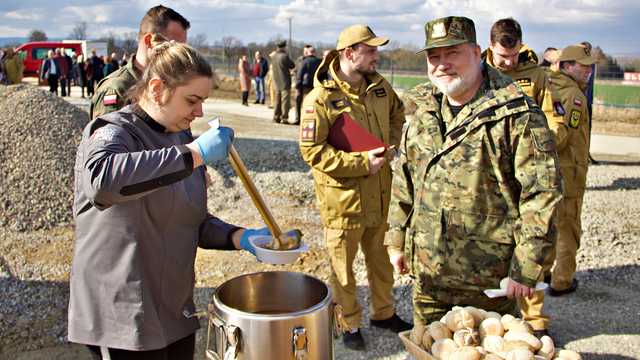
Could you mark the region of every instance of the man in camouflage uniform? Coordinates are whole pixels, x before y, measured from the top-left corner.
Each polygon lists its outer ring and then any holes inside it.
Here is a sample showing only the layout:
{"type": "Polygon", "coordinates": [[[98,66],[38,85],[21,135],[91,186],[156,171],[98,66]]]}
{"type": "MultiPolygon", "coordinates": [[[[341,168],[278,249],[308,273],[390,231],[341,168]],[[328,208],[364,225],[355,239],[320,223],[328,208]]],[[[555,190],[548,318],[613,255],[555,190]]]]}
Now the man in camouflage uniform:
{"type": "MultiPolygon", "coordinates": [[[[538,64],[538,59],[535,52],[522,43],[522,30],[520,24],[511,18],[497,20],[491,27],[490,34],[489,48],[483,54],[484,62],[513,79],[534,102],[543,109],[551,106],[551,97],[546,88],[547,80],[546,72],[538,64]]],[[[540,333],[544,333],[549,324],[549,317],[543,313],[544,291],[536,291],[531,298],[524,297],[517,300],[521,312],[522,318],[530,324],[532,328],[540,333]]],[[[544,268],[543,273],[548,274],[551,268],[544,268]]],[[[554,228],[553,235],[557,234],[554,228]]]]}
{"type": "Polygon", "coordinates": [[[550,295],[557,296],[575,291],[579,283],[574,277],[576,266],[576,254],[580,243],[581,229],[581,208],[586,185],[589,151],[589,115],[587,99],[583,92],[592,73],[592,65],[595,61],[588,49],[580,45],[572,45],[561,50],[558,60],[559,71],[555,71],[551,74],[549,87],[553,101],[553,105],[545,109],[551,130],[555,136],[562,175],[564,179],[564,197],[558,208],[557,224],[558,230],[558,237],[555,249],[555,266],[552,272],[551,280],[550,295]]]}
{"type": "Polygon", "coordinates": [[[150,52],[154,46],[165,41],[172,40],[180,42],[186,42],[187,34],[190,24],[185,18],[175,11],[162,5],[158,5],[148,10],[141,22],[138,37],[138,48],[136,53],[127,64],[100,81],[96,87],[95,93],[92,98],[90,109],[90,120],[101,115],[118,110],[130,103],[127,97],[127,93],[136,83],[141,76],[147,63],[150,52]]]}
{"type": "MultiPolygon", "coordinates": [[[[391,171],[383,146],[372,150],[348,152],[340,149],[338,143],[329,143],[329,132],[336,121],[350,119],[383,143],[397,146],[400,141],[401,131],[404,120],[404,109],[402,103],[390,85],[375,69],[379,57],[377,48],[387,43],[389,39],[377,37],[368,26],[354,24],[341,32],[336,49],[326,56],[316,72],[313,90],[304,98],[300,129],[300,148],[303,159],[311,166],[315,182],[315,188],[324,228],[324,235],[332,265],[331,282],[335,301],[342,306],[348,329],[343,336],[344,346],[357,350],[364,350],[364,340],[360,331],[362,309],[357,301],[353,262],[360,245],[364,254],[371,293],[370,316],[372,325],[397,332],[409,329],[411,325],[399,318],[395,313],[392,291],[393,281],[393,270],[383,244],[391,185],[391,171]]],[[[395,150],[391,149],[387,155],[391,158],[395,150]]]]}
{"type": "Polygon", "coordinates": [[[556,205],[561,197],[561,184],[554,140],[541,110],[512,80],[491,67],[483,66],[472,20],[462,17],[447,17],[428,22],[425,27],[428,74],[431,81],[417,86],[406,93],[404,98],[407,118],[400,147],[400,156],[395,164],[389,218],[390,227],[385,241],[393,265],[399,273],[411,272],[415,278],[414,291],[414,323],[426,324],[439,319],[455,305],[470,305],[503,313],[511,312],[516,304],[512,297],[529,297],[542,273],[543,260],[552,247],[552,239],[548,236],[556,205]],[[488,298],[483,293],[483,289],[498,288],[503,277],[508,277],[507,288],[508,298],[488,298]]]}

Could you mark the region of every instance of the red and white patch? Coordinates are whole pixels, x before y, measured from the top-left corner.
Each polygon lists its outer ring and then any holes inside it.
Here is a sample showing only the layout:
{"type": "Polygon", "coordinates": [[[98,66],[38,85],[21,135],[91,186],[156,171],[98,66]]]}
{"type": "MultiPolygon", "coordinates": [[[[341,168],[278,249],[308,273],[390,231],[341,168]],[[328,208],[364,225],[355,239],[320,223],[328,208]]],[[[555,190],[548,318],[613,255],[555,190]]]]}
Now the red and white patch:
{"type": "Polygon", "coordinates": [[[109,95],[105,95],[103,99],[103,105],[113,105],[117,104],[117,95],[115,94],[111,94],[109,95]]]}
{"type": "Polygon", "coordinates": [[[304,142],[314,142],[315,140],[315,121],[303,121],[300,128],[300,140],[304,142]]]}
{"type": "Polygon", "coordinates": [[[576,98],[573,102],[574,102],[574,105],[578,106],[582,106],[582,104],[583,104],[581,100],[576,98]]]}
{"type": "Polygon", "coordinates": [[[310,106],[305,108],[305,113],[308,114],[313,114],[315,112],[315,108],[312,106],[310,106]]]}

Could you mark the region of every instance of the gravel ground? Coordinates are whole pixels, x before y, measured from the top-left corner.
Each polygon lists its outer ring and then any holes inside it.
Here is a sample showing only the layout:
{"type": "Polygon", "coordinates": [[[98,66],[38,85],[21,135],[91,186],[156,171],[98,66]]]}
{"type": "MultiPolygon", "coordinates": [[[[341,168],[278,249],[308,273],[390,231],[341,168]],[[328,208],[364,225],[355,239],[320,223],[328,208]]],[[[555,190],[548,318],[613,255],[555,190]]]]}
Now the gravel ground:
{"type": "Polygon", "coordinates": [[[86,113],[56,96],[32,86],[22,84],[9,86],[0,85],[0,164],[0,189],[0,225],[20,231],[50,228],[61,223],[68,223],[71,219],[73,172],[75,150],[79,141],[82,127],[88,120],[86,113]]]}
{"type": "MultiPolygon", "coordinates": [[[[590,167],[583,212],[583,238],[578,257],[578,274],[580,288],[576,293],[560,298],[547,297],[546,307],[553,320],[551,334],[560,346],[581,352],[584,359],[640,359],[640,182],[640,165],[624,166],[608,163],[590,167]]],[[[86,351],[80,346],[66,344],[66,306],[68,299],[68,280],[73,244],[72,226],[62,226],[47,230],[18,232],[8,227],[0,227],[0,308],[0,359],[88,359],[86,351]]],[[[304,240],[312,246],[312,251],[299,262],[290,266],[273,266],[256,263],[252,257],[240,252],[200,251],[196,265],[197,278],[196,301],[199,308],[206,308],[214,287],[242,273],[271,270],[289,270],[309,273],[323,280],[328,279],[328,262],[322,246],[320,225],[310,174],[299,156],[294,138],[296,130],[291,127],[275,126],[280,132],[283,128],[286,136],[257,139],[238,132],[236,146],[251,172],[253,178],[282,228],[299,228],[305,233],[304,240]]],[[[248,226],[259,226],[259,216],[239,182],[228,165],[209,170],[214,183],[209,190],[209,206],[211,212],[228,221],[248,226]]],[[[361,353],[345,350],[339,340],[335,342],[335,359],[406,359],[407,355],[395,334],[373,328],[365,321],[363,332],[368,350],[361,353]]],[[[399,277],[394,290],[399,314],[406,319],[410,317],[410,284],[407,277],[399,277]]],[[[355,264],[359,297],[365,309],[369,299],[363,260],[359,255],[355,264]]],[[[203,354],[205,331],[199,331],[197,354],[203,354]]],[[[265,122],[243,118],[242,122],[255,121],[257,126],[265,126],[265,122]]]]}

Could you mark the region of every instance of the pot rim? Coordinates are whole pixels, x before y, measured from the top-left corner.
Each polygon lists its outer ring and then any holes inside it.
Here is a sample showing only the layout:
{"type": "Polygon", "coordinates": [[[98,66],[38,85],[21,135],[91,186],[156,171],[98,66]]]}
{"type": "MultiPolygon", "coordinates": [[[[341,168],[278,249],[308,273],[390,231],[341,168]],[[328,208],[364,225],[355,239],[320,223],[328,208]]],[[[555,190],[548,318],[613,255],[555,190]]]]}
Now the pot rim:
{"type": "Polygon", "coordinates": [[[272,320],[281,318],[284,319],[310,314],[324,307],[328,304],[331,305],[332,292],[331,288],[324,282],[314,276],[305,273],[292,271],[260,271],[251,273],[243,274],[228,280],[216,288],[213,297],[213,311],[217,313],[222,311],[236,315],[248,315],[259,318],[272,320]],[[289,273],[298,274],[315,280],[323,284],[327,290],[327,294],[321,301],[310,307],[299,311],[280,314],[263,314],[247,312],[228,306],[222,302],[218,295],[221,287],[228,282],[238,278],[259,274],[262,273],[289,273]]]}

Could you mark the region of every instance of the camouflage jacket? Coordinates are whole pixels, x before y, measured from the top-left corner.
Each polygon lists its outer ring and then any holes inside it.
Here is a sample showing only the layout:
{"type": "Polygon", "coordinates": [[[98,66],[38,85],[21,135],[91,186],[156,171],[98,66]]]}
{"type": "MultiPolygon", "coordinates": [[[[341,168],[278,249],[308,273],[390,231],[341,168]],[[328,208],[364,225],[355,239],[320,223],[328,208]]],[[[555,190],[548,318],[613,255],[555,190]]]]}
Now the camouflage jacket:
{"type": "Polygon", "coordinates": [[[90,119],[94,119],[100,116],[120,109],[129,104],[126,97],[127,93],[136,83],[142,76],[141,72],[135,67],[135,55],[125,66],[120,68],[103,79],[96,85],[96,89],[91,101],[90,110],[90,119]]]}
{"type": "Polygon", "coordinates": [[[419,288],[443,302],[456,303],[456,296],[468,298],[481,295],[480,290],[498,287],[500,279],[507,276],[528,286],[534,286],[542,270],[543,258],[552,249],[553,240],[550,235],[554,210],[561,197],[561,185],[555,143],[543,113],[511,80],[491,67],[485,67],[483,84],[473,99],[454,118],[444,95],[429,83],[419,85],[405,93],[404,100],[408,115],[400,146],[400,157],[394,165],[392,193],[388,220],[390,227],[384,244],[397,248],[403,248],[412,272],[417,278],[419,288]]]}

